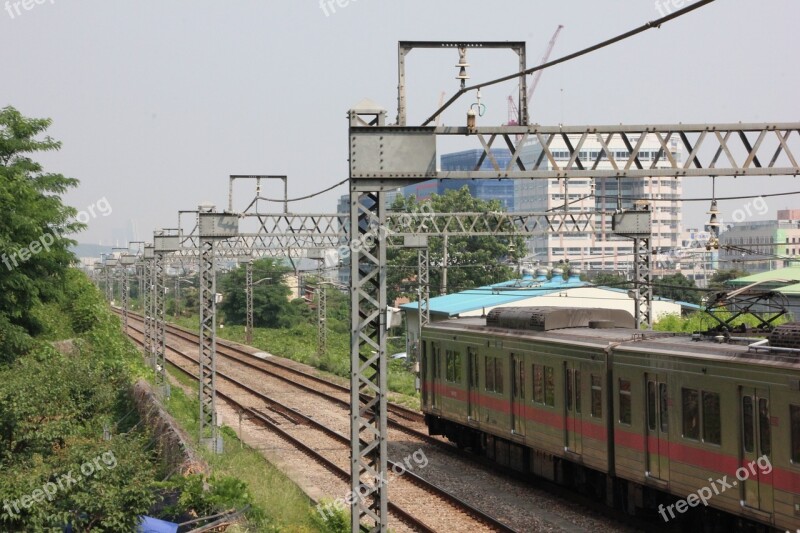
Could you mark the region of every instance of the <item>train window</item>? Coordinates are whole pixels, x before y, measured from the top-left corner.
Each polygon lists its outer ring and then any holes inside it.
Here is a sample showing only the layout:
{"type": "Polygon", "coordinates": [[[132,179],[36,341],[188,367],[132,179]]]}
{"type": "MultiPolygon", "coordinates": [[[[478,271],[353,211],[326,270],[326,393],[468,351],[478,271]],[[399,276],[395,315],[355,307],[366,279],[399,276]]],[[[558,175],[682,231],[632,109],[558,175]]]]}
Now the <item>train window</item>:
{"type": "Polygon", "coordinates": [[[791,459],[794,464],[800,464],[800,406],[794,405],[790,405],[790,415],[791,437],[791,459]]]}
{"type": "Polygon", "coordinates": [[[668,433],[669,426],[668,417],[668,404],[667,387],[665,383],[660,383],[659,387],[661,427],[661,431],[664,433],[668,433]]]}
{"type": "Polygon", "coordinates": [[[438,345],[433,345],[433,359],[434,379],[441,379],[441,363],[440,359],[441,351],[438,345]]]}
{"type": "Polygon", "coordinates": [[[533,401],[539,403],[544,403],[544,384],[543,369],[542,365],[533,365],[533,374],[534,394],[533,401]]]}
{"type": "Polygon", "coordinates": [[[484,374],[485,378],[485,389],[488,391],[494,391],[495,387],[494,358],[487,356],[485,358],[485,370],[484,374]]]}
{"type": "Polygon", "coordinates": [[[649,431],[655,431],[656,427],[656,419],[657,415],[656,410],[656,383],[653,381],[647,381],[647,418],[649,431]]]}
{"type": "Polygon", "coordinates": [[[682,388],[683,426],[683,434],[684,438],[699,440],[700,436],[698,397],[698,390],[682,388]]]}
{"type": "Polygon", "coordinates": [[[764,455],[771,455],[771,434],[770,421],[768,405],[768,400],[763,398],[758,398],[759,414],[759,425],[760,447],[760,452],[764,455]]]}
{"type": "Polygon", "coordinates": [[[450,350],[446,350],[446,380],[449,382],[461,382],[461,356],[460,352],[450,350]]]}
{"type": "Polygon", "coordinates": [[[591,379],[591,416],[598,418],[602,418],[602,380],[601,376],[592,374],[590,377],[591,379]]]}
{"type": "Polygon", "coordinates": [[[468,352],[470,372],[470,386],[476,389],[479,385],[479,371],[477,354],[474,348],[468,348],[468,352]]]}
{"type": "Polygon", "coordinates": [[[503,371],[503,360],[500,358],[495,358],[495,392],[499,393],[503,393],[504,386],[503,371]]]}
{"type": "Polygon", "coordinates": [[[554,400],[555,396],[554,387],[554,368],[551,366],[545,366],[545,386],[544,388],[545,404],[549,406],[554,406],[554,400]]]}
{"type": "Polygon", "coordinates": [[[754,415],[753,398],[750,396],[744,396],[742,399],[742,413],[743,435],[743,445],[745,452],[753,452],[754,448],[754,415]]]}
{"type": "Polygon", "coordinates": [[[573,378],[572,369],[566,369],[565,378],[566,402],[566,407],[568,411],[572,411],[573,383],[573,378]]]}
{"type": "Polygon", "coordinates": [[[623,424],[630,425],[632,416],[631,395],[631,383],[629,380],[619,379],[619,421],[623,424]]]}
{"type": "Polygon", "coordinates": [[[575,401],[575,409],[576,413],[581,414],[581,377],[579,369],[575,369],[574,372],[575,401]]]}
{"type": "Polygon", "coordinates": [[[525,374],[524,361],[520,360],[516,360],[516,367],[515,367],[517,374],[515,378],[517,383],[515,385],[519,398],[524,399],[525,397],[525,374]]]}
{"type": "Polygon", "coordinates": [[[720,396],[718,393],[714,393],[702,391],[703,407],[703,411],[702,415],[703,425],[703,438],[704,442],[717,445],[721,445],[721,425],[720,396]]]}

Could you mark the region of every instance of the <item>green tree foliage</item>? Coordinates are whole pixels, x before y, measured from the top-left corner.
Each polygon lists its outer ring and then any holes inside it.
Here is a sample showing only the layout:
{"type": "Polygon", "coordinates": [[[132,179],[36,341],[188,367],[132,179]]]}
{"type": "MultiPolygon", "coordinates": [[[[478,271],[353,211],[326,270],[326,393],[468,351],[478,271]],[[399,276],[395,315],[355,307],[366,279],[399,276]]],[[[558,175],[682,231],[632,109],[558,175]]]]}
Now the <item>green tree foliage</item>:
{"type": "Polygon", "coordinates": [[[591,283],[598,286],[604,286],[616,288],[626,288],[630,286],[630,282],[624,276],[616,274],[601,272],[590,279],[591,283]]]}
{"type": "Polygon", "coordinates": [[[693,279],[690,279],[680,273],[663,276],[654,283],[653,291],[654,295],[678,301],[682,301],[697,304],[701,304],[702,293],[697,288],[693,279]]]}
{"type": "Polygon", "coordinates": [[[0,361],[9,361],[31,347],[26,335],[38,333],[41,328],[30,311],[40,301],[52,301],[59,298],[65,273],[75,258],[67,248],[75,242],[65,236],[82,229],[82,225],[72,220],[77,210],[62,204],[61,195],[78,184],[77,180],[62,175],[45,172],[40,164],[31,159],[32,154],[60,149],[60,143],[44,134],[52,122],[48,119],[35,119],[23,117],[13,106],[0,109],[0,209],[4,215],[0,219],[0,295],[0,361]],[[45,249],[44,242],[52,243],[45,249]]]}
{"type": "MultiPolygon", "coordinates": [[[[290,327],[304,319],[304,313],[307,313],[307,306],[300,302],[296,303],[288,301],[292,291],[282,279],[290,270],[274,259],[265,258],[253,262],[253,295],[254,327],[290,327]]],[[[242,266],[221,277],[220,284],[223,295],[223,300],[219,307],[228,323],[241,325],[246,323],[246,270],[242,266]]]]}
{"type": "Polygon", "coordinates": [[[724,270],[719,270],[709,279],[709,288],[721,291],[726,289],[726,282],[750,275],[750,273],[744,270],[736,269],[726,269],[724,270]]]}
{"type": "MultiPolygon", "coordinates": [[[[447,278],[448,292],[454,292],[509,280],[518,277],[513,265],[526,254],[526,245],[523,237],[461,237],[449,236],[448,241],[448,267],[447,278]],[[510,249],[511,242],[515,246],[510,249]]],[[[466,186],[459,191],[450,190],[441,195],[434,195],[426,202],[418,202],[414,196],[398,198],[390,208],[394,211],[409,213],[413,217],[425,217],[427,213],[446,213],[469,212],[490,213],[504,211],[498,200],[487,201],[473,198],[466,186]]],[[[414,300],[417,296],[416,274],[418,261],[416,251],[390,247],[387,257],[389,267],[387,285],[390,302],[399,296],[407,296],[414,300]]],[[[432,235],[429,239],[430,259],[430,287],[432,296],[438,295],[441,285],[443,257],[443,237],[432,235]]]]}
{"type": "Polygon", "coordinates": [[[147,512],[155,499],[155,468],[150,447],[150,436],[140,426],[128,393],[132,369],[140,359],[137,351],[122,334],[118,318],[111,315],[101,296],[85,275],[71,268],[64,275],[63,296],[59,304],[36,304],[32,311],[43,327],[41,335],[32,340],[30,351],[0,369],[0,493],[7,502],[18,505],[0,509],[0,531],[45,531],[71,524],[78,531],[132,531],[140,514],[147,512]],[[24,507],[21,499],[33,496],[50,483],[59,487],[52,496],[24,507]],[[66,335],[71,339],[58,351],[44,340],[66,335]]]}

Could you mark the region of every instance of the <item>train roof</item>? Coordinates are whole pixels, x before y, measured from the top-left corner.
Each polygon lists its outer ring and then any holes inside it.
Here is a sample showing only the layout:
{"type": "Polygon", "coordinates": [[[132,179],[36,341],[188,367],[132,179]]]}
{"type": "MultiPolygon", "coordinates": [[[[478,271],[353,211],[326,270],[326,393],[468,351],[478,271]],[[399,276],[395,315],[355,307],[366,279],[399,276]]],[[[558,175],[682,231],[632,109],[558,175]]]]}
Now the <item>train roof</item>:
{"type": "Polygon", "coordinates": [[[629,327],[595,327],[583,326],[558,328],[541,331],[492,326],[486,326],[486,318],[462,318],[435,322],[426,327],[426,331],[434,332],[486,334],[496,338],[501,337],[521,341],[527,340],[563,344],[577,344],[602,350],[613,347],[614,351],[621,352],[664,355],[712,361],[726,361],[736,363],[759,364],[800,370],[800,351],[792,352],[771,353],[763,346],[760,351],[751,349],[748,345],[753,343],[758,339],[744,339],[739,344],[733,336],[733,342],[719,342],[719,337],[710,337],[687,334],[634,329],[629,327]]]}

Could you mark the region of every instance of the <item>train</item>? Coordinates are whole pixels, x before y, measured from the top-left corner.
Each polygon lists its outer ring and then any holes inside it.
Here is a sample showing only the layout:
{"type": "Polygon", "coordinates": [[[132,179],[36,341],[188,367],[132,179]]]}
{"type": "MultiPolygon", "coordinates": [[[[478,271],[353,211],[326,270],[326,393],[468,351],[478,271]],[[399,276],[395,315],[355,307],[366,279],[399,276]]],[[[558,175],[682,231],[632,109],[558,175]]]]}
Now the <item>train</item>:
{"type": "Polygon", "coordinates": [[[420,352],[421,403],[429,433],[444,436],[461,448],[467,448],[525,476],[532,475],[574,487],[628,513],[668,524],[683,523],[712,530],[745,525],[794,532],[800,525],[800,323],[780,325],[764,339],[717,334],[681,334],[635,329],[633,317],[625,310],[576,308],[514,307],[493,309],[484,317],[437,321],[422,329],[420,352]]]}

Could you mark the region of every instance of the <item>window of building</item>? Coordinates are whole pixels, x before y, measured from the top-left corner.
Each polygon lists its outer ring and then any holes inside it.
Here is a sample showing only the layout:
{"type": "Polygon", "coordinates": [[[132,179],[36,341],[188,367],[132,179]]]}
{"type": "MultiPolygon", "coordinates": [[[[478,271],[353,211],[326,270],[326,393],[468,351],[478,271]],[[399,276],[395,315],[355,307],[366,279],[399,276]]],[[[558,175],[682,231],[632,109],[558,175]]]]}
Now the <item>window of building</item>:
{"type": "Polygon", "coordinates": [[[591,417],[602,418],[602,376],[591,374],[590,378],[591,380],[591,417]]]}
{"type": "Polygon", "coordinates": [[[720,396],[718,393],[704,392],[702,393],[703,401],[703,438],[704,442],[717,445],[721,445],[721,424],[720,401],[720,396]]]}
{"type": "Polygon", "coordinates": [[[800,405],[790,405],[790,416],[791,438],[791,461],[795,464],[800,464],[800,405]]]}
{"type": "Polygon", "coordinates": [[[619,379],[619,422],[630,426],[631,422],[632,409],[631,404],[631,384],[629,380],[619,379]]]}
{"type": "Polygon", "coordinates": [[[449,382],[461,382],[461,353],[451,350],[446,350],[446,380],[449,382]]]}

